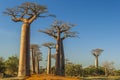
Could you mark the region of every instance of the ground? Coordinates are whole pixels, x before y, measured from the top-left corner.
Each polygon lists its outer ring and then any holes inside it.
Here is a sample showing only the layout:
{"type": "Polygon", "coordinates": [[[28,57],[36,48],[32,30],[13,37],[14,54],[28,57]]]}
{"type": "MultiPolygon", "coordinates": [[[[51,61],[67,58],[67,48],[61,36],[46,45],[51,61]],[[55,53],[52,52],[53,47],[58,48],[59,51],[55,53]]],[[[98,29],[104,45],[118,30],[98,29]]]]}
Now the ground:
{"type": "Polygon", "coordinates": [[[31,77],[27,77],[26,80],[80,80],[76,78],[64,77],[51,75],[40,74],[42,75],[32,75],[31,77]]]}

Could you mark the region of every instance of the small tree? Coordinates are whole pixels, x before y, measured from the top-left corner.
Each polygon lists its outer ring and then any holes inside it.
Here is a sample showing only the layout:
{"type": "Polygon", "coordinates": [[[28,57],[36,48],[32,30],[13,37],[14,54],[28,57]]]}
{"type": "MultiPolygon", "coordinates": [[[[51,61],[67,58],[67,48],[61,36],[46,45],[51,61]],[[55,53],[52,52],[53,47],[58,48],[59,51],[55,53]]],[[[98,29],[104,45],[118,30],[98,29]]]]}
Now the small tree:
{"type": "Polygon", "coordinates": [[[98,68],[98,59],[99,55],[103,52],[103,50],[98,48],[99,49],[93,49],[92,52],[93,56],[95,56],[95,67],[98,68]]]}
{"type": "Polygon", "coordinates": [[[18,69],[19,60],[17,56],[12,56],[8,58],[9,59],[5,61],[6,71],[7,74],[12,75],[12,76],[17,75],[18,69]]]}
{"type": "Polygon", "coordinates": [[[51,72],[51,49],[54,48],[55,48],[55,44],[52,42],[48,42],[50,43],[45,43],[42,45],[48,48],[48,53],[47,66],[47,74],[50,74],[51,72]]]}
{"type": "Polygon", "coordinates": [[[109,62],[107,61],[103,63],[103,65],[105,72],[105,76],[109,76],[108,75],[113,73],[114,67],[113,65],[115,64],[113,62],[109,62]]]}
{"type": "Polygon", "coordinates": [[[69,64],[67,65],[66,66],[66,70],[65,71],[67,76],[81,76],[82,74],[82,65],[78,64],[69,64]]]}
{"type": "Polygon", "coordinates": [[[105,74],[104,69],[105,68],[101,67],[96,68],[95,66],[91,65],[83,69],[83,76],[90,76],[103,75],[105,74]]]}
{"type": "Polygon", "coordinates": [[[5,66],[3,57],[0,57],[0,73],[3,73],[5,70],[5,66]]]}
{"type": "Polygon", "coordinates": [[[23,22],[21,36],[20,51],[20,56],[19,65],[18,76],[30,76],[30,27],[31,23],[39,17],[41,17],[41,13],[42,14],[47,12],[47,8],[44,6],[39,5],[35,3],[30,2],[26,2],[19,6],[14,8],[10,8],[6,9],[6,11],[4,13],[12,17],[12,20],[15,22],[23,22]]]}

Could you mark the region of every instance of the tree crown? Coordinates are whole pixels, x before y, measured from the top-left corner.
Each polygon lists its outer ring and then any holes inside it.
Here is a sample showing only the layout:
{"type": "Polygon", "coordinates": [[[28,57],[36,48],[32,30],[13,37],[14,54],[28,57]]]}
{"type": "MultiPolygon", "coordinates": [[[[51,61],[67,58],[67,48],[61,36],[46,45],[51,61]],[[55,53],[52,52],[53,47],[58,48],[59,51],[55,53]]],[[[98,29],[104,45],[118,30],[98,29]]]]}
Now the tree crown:
{"type": "Polygon", "coordinates": [[[39,5],[35,3],[30,2],[26,2],[22,4],[21,5],[14,8],[7,8],[5,12],[3,13],[6,14],[12,17],[12,20],[16,22],[27,20],[30,20],[31,22],[38,17],[41,17],[41,13],[42,14],[44,13],[48,11],[47,10],[46,6],[39,5]]]}

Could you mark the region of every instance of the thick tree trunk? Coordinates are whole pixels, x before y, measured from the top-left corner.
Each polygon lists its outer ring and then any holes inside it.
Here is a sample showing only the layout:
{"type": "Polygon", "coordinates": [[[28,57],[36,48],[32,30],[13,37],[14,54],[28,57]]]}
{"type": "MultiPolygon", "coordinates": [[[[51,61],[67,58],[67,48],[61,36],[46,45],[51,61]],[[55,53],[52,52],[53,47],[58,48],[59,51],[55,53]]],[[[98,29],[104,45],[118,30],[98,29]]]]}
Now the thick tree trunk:
{"type": "MultiPolygon", "coordinates": [[[[37,75],[39,71],[38,70],[39,65],[38,64],[39,60],[38,62],[38,56],[35,56],[35,72],[37,75]]],[[[37,53],[36,52],[36,54],[37,54],[37,53]]]]}
{"type": "Polygon", "coordinates": [[[21,37],[20,50],[20,54],[19,63],[19,67],[18,74],[19,78],[21,76],[25,77],[23,76],[30,76],[30,24],[28,23],[24,23],[22,26],[21,37]]]}
{"type": "Polygon", "coordinates": [[[58,32],[58,36],[56,46],[56,57],[55,70],[55,75],[60,75],[60,32],[58,32]]]}
{"type": "Polygon", "coordinates": [[[48,51],[48,55],[47,68],[47,74],[50,74],[51,72],[51,51],[50,47],[48,51]]]}
{"type": "Polygon", "coordinates": [[[39,59],[38,62],[38,75],[40,72],[39,67],[40,67],[39,63],[39,59]]]}
{"type": "Polygon", "coordinates": [[[65,76],[65,60],[64,53],[63,40],[61,39],[60,43],[61,41],[61,46],[60,50],[61,48],[60,53],[60,64],[61,76],[65,76]]]}
{"type": "Polygon", "coordinates": [[[35,74],[35,52],[33,48],[32,51],[32,73],[35,74]]]}
{"type": "Polygon", "coordinates": [[[94,57],[96,58],[95,61],[95,67],[98,68],[98,56],[94,57]]]}

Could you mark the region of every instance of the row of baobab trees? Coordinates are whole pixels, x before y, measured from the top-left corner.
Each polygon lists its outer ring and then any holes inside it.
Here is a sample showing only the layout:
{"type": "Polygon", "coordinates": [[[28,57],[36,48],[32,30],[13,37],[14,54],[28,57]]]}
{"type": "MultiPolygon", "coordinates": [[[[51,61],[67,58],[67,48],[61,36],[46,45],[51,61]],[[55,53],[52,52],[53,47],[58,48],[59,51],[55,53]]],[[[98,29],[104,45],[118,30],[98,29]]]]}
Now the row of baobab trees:
{"type": "MultiPolygon", "coordinates": [[[[31,68],[32,74],[36,74],[35,73],[39,74],[39,61],[42,61],[42,55],[40,54],[42,54],[39,49],[40,47],[36,44],[31,44],[30,46],[31,54],[31,58],[30,62],[31,60],[31,65],[32,67],[31,68]]],[[[45,43],[41,45],[48,48],[47,66],[47,74],[51,74],[51,59],[54,58],[55,60],[55,54],[51,54],[51,49],[55,49],[55,43],[51,42],[47,42],[49,43],[45,43]]],[[[99,66],[98,63],[98,58],[103,51],[102,49],[98,48],[97,49],[93,49],[91,52],[95,58],[95,66],[97,70],[99,66]]],[[[63,63],[63,65],[65,65],[63,60],[63,62],[62,61],[61,59],[63,59],[61,55],[60,57],[60,61],[61,65],[63,63]]],[[[60,49],[62,49],[61,52],[63,50],[62,54],[64,52],[63,48],[60,49]]],[[[104,66],[106,70],[106,66],[104,64],[104,66]]],[[[63,66],[63,70],[64,68],[66,66],[63,66]]],[[[65,75],[65,74],[63,71],[64,75],[65,75]]],[[[62,69],[62,66],[61,67],[62,69]]]]}
{"type": "MultiPolygon", "coordinates": [[[[47,17],[51,16],[54,17],[54,15],[48,14],[47,15],[48,10],[47,12],[47,8],[48,7],[44,6],[34,3],[30,2],[26,2],[22,4],[21,5],[14,8],[10,8],[6,9],[7,10],[3,13],[6,14],[12,17],[12,20],[15,22],[20,22],[24,23],[22,25],[21,35],[20,50],[19,64],[18,75],[20,77],[28,76],[32,75],[30,73],[30,27],[33,22],[38,18],[43,17],[47,17]]],[[[68,23],[63,22],[61,21],[56,21],[58,20],[54,21],[54,22],[49,29],[44,30],[40,30],[38,31],[46,34],[50,36],[55,39],[56,43],[56,47],[55,45],[56,50],[55,59],[56,59],[55,66],[55,75],[59,75],[64,76],[65,74],[65,64],[64,57],[65,59],[64,53],[63,42],[66,38],[71,37],[77,37],[76,34],[77,34],[76,32],[72,32],[71,30],[75,25],[68,23]]],[[[34,58],[33,60],[33,69],[34,69],[35,69],[34,62],[34,58]]],[[[51,55],[49,53],[49,59],[50,59],[51,55]]],[[[48,47],[49,49],[52,47],[48,47]]],[[[50,63],[50,60],[49,61],[48,59],[49,63],[50,63]]],[[[39,56],[38,59],[39,61],[39,56]]],[[[33,54],[32,56],[34,56],[33,54]]],[[[37,65],[39,65],[38,63],[37,65]]],[[[35,71],[35,70],[32,70],[34,71],[35,71]]]]}
{"type": "MultiPolygon", "coordinates": [[[[20,22],[24,23],[22,25],[21,37],[20,48],[19,67],[18,72],[18,76],[30,76],[30,27],[31,23],[37,19],[38,18],[43,17],[47,17],[51,16],[53,17],[55,16],[50,14],[46,14],[47,12],[47,7],[45,6],[40,5],[35,3],[27,2],[19,6],[14,8],[9,8],[3,13],[12,17],[12,20],[15,22],[20,22]]],[[[59,75],[64,76],[65,74],[65,60],[64,51],[63,42],[66,38],[73,37],[77,37],[77,33],[70,30],[75,26],[75,25],[68,23],[63,22],[61,21],[57,21],[56,19],[49,29],[41,30],[38,31],[46,34],[50,36],[55,39],[56,43],[55,49],[56,47],[56,53],[55,57],[56,61],[55,66],[55,75],[59,75]]],[[[51,59],[51,49],[53,48],[53,44],[44,44],[44,46],[48,47],[49,51],[48,58],[48,68],[47,73],[50,73],[51,59]]],[[[93,49],[93,54],[96,58],[96,67],[98,67],[98,58],[99,54],[104,50],[98,49],[94,50],[93,49]]],[[[32,58],[33,64],[33,73],[35,73],[35,68],[34,63],[35,65],[35,61],[34,56],[36,56],[32,54],[33,60],[32,58]]],[[[40,52],[38,52],[39,54],[37,54],[38,58],[37,57],[38,62],[40,59],[39,57],[40,52]]],[[[39,62],[36,64],[39,65],[39,62]]],[[[38,69],[38,68],[36,69],[37,71],[38,69]]],[[[38,72],[36,72],[36,73],[40,73],[38,72]]]]}

